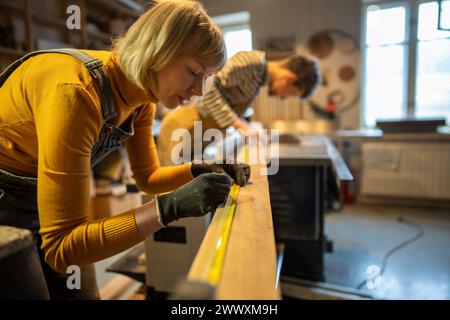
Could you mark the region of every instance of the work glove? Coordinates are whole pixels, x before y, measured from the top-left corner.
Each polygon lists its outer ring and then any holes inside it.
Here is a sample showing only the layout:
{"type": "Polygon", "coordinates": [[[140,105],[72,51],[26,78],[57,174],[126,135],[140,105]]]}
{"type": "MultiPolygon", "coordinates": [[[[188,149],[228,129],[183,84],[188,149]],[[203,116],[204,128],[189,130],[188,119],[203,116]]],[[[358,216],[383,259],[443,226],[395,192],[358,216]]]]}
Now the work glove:
{"type": "Polygon", "coordinates": [[[238,162],[231,164],[224,163],[222,164],[215,164],[217,163],[210,164],[194,161],[191,167],[191,172],[194,177],[200,176],[205,173],[215,172],[220,173],[225,173],[229,175],[234,181],[234,182],[240,186],[246,185],[249,180],[251,171],[249,165],[244,163],[238,162]]]}
{"type": "Polygon", "coordinates": [[[172,192],[167,194],[157,196],[156,199],[158,203],[159,212],[162,224],[165,226],[171,222],[178,219],[188,217],[199,217],[216,210],[219,205],[225,203],[231,188],[232,182],[231,178],[227,175],[223,173],[208,173],[203,174],[172,192]]]}

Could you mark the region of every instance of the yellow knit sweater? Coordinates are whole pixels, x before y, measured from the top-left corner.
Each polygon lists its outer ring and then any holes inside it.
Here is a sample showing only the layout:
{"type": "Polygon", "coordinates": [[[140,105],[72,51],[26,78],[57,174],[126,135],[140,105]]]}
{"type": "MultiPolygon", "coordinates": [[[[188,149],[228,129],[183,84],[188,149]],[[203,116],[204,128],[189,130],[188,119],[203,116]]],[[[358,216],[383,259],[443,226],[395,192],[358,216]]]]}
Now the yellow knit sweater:
{"type": "MultiPolygon", "coordinates": [[[[137,229],[133,209],[113,217],[89,222],[87,216],[89,201],[91,150],[98,137],[102,124],[102,117],[99,94],[89,72],[77,59],[65,54],[48,53],[32,57],[16,69],[0,89],[0,168],[16,174],[38,177],[37,197],[42,243],[46,262],[56,271],[65,273],[67,266],[74,264],[82,266],[119,253],[143,240],[137,229]]],[[[86,51],[90,55],[103,61],[111,83],[117,114],[113,121],[119,127],[135,109],[139,109],[134,123],[135,134],[126,143],[133,174],[141,190],[150,193],[158,193],[172,190],[192,179],[189,164],[166,168],[160,167],[151,130],[155,109],[155,100],[129,81],[121,71],[116,54],[106,51],[86,51]]]]}

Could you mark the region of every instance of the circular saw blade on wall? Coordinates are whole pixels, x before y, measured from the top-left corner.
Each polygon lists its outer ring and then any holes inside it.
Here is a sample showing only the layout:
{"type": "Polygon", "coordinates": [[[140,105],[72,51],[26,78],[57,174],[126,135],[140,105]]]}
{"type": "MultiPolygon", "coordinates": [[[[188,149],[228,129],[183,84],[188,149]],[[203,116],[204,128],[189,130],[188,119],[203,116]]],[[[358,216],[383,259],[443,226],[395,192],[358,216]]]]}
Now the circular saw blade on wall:
{"type": "Polygon", "coordinates": [[[311,36],[306,43],[306,51],[310,54],[318,58],[321,68],[323,80],[313,95],[308,101],[313,111],[320,116],[328,118],[333,118],[349,110],[355,106],[359,100],[360,84],[360,54],[358,41],[351,35],[343,31],[337,30],[324,30],[311,36]]]}

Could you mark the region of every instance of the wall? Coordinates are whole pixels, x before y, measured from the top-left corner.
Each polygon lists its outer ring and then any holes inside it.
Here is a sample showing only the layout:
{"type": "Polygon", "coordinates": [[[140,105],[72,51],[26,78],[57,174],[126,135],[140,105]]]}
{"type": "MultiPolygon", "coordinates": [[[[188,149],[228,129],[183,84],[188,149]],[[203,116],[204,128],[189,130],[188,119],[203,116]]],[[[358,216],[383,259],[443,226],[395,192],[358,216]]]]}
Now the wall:
{"type": "MultiPolygon", "coordinates": [[[[261,48],[265,39],[273,37],[294,36],[297,44],[304,43],[313,34],[325,29],[339,29],[349,33],[359,40],[361,28],[361,10],[360,0],[247,0],[243,1],[233,0],[201,0],[205,7],[211,16],[219,15],[241,11],[249,11],[250,15],[254,49],[261,48]]],[[[359,102],[356,107],[342,116],[340,128],[359,128],[359,102]]],[[[299,108],[305,111],[291,112],[283,118],[289,118],[293,115],[308,119],[312,116],[307,113],[308,108],[303,108],[300,104],[299,108]]]]}

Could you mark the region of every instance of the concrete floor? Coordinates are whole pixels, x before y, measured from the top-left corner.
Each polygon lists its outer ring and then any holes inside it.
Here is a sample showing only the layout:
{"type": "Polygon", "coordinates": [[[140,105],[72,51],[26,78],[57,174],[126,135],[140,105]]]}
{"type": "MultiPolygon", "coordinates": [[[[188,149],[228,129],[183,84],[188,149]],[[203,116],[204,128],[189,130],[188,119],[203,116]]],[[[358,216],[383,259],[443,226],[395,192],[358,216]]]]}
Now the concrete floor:
{"type": "MultiPolygon", "coordinates": [[[[384,255],[392,248],[417,234],[418,230],[406,223],[398,222],[397,218],[401,216],[423,227],[424,235],[418,240],[391,255],[387,262],[387,266],[379,284],[379,288],[370,290],[365,284],[360,290],[370,293],[374,298],[383,299],[450,299],[450,212],[446,210],[384,206],[351,205],[345,207],[341,212],[326,214],[326,233],[333,242],[335,252],[326,254],[325,260],[326,270],[326,283],[334,284],[355,289],[359,284],[367,279],[367,269],[370,265],[381,266],[384,255]]],[[[105,268],[125,254],[125,252],[118,255],[96,263],[97,279],[99,288],[103,287],[117,275],[115,273],[105,272],[105,268]]],[[[140,284],[136,282],[135,290],[140,284]]]]}
{"type": "Polygon", "coordinates": [[[446,210],[384,206],[376,206],[353,205],[344,207],[341,212],[326,214],[326,233],[333,242],[335,252],[326,254],[325,260],[326,268],[326,282],[352,288],[356,288],[359,284],[368,278],[367,269],[371,264],[381,268],[383,257],[390,249],[419,233],[416,228],[406,223],[397,221],[397,217],[401,216],[423,227],[424,231],[423,237],[391,255],[387,262],[387,266],[384,273],[381,277],[378,288],[370,290],[365,283],[361,289],[380,299],[450,299],[450,211],[446,210]]]}

